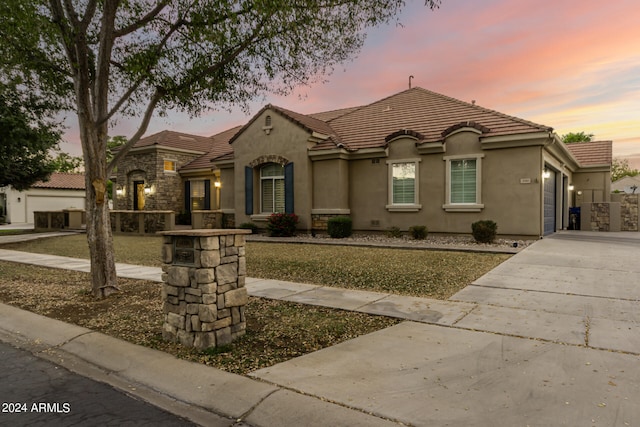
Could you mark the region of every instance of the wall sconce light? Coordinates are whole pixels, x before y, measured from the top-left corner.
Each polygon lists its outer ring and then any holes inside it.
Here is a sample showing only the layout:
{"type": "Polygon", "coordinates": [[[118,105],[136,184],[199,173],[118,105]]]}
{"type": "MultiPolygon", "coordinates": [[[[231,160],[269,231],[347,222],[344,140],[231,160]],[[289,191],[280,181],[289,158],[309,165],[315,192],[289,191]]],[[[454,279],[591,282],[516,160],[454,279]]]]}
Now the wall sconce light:
{"type": "Polygon", "coordinates": [[[118,186],[116,190],[116,194],[119,198],[120,197],[124,195],[124,189],[122,187],[118,186]]]}
{"type": "Polygon", "coordinates": [[[543,179],[547,179],[550,178],[551,174],[551,172],[547,169],[545,168],[542,175],[543,179]]]}
{"type": "Polygon", "coordinates": [[[575,188],[573,184],[569,184],[568,189],[570,191],[574,191],[575,188]]]}
{"type": "Polygon", "coordinates": [[[151,186],[147,185],[146,187],[145,185],[144,191],[145,195],[150,195],[151,193],[151,186]]]}
{"type": "Polygon", "coordinates": [[[578,191],[577,193],[578,195],[582,195],[582,191],[578,191]]]}
{"type": "Polygon", "coordinates": [[[214,182],[214,186],[217,188],[220,188],[221,186],[221,182],[217,180],[214,182]]]}

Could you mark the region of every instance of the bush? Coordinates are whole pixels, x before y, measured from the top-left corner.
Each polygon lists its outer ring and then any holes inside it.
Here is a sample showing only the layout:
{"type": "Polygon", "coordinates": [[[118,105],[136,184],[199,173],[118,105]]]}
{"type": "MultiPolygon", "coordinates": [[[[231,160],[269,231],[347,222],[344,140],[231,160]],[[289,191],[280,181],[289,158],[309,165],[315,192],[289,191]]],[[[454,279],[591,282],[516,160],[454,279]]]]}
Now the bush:
{"type": "Polygon", "coordinates": [[[412,226],[409,228],[409,232],[413,239],[418,240],[423,240],[427,237],[428,233],[428,230],[426,226],[412,226]]]}
{"type": "Polygon", "coordinates": [[[330,237],[335,238],[344,238],[348,237],[352,235],[352,220],[350,217],[342,216],[335,217],[329,218],[327,228],[328,233],[330,237]]]}
{"type": "Polygon", "coordinates": [[[386,233],[388,237],[397,238],[398,238],[402,237],[402,233],[399,228],[394,226],[395,227],[392,227],[388,228],[386,233]]]}
{"type": "Polygon", "coordinates": [[[240,224],[238,228],[241,229],[250,229],[252,232],[252,234],[257,234],[259,229],[259,227],[254,223],[250,222],[247,222],[240,224]]]}
{"type": "Polygon", "coordinates": [[[296,227],[299,220],[298,216],[296,214],[274,213],[268,219],[267,229],[271,237],[290,237],[295,235],[296,227]]]}
{"type": "Polygon", "coordinates": [[[488,220],[483,220],[472,223],[472,233],[475,240],[479,243],[491,243],[495,240],[497,232],[497,225],[494,221],[488,220]]]}

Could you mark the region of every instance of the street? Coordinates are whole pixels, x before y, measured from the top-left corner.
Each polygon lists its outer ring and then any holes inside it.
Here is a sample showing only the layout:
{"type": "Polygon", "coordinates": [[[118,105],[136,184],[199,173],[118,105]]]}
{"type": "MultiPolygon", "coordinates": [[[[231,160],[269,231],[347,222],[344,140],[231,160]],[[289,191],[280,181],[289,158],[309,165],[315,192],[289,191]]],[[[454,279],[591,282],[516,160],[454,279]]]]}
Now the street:
{"type": "Polygon", "coordinates": [[[0,341],[0,425],[13,426],[127,426],[189,426],[193,424],[142,401],[137,400],[105,384],[97,382],[70,372],[47,361],[38,358],[26,351],[17,349],[0,341]]]}

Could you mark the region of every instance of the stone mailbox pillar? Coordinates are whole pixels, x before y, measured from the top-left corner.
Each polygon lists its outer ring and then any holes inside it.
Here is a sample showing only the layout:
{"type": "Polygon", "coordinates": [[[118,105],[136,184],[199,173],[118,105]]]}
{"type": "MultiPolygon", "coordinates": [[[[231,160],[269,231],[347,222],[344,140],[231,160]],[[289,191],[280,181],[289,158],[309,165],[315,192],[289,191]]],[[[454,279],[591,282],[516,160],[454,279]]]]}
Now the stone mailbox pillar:
{"type": "Polygon", "coordinates": [[[163,263],[163,287],[164,313],[163,336],[164,340],[179,342],[185,346],[203,349],[227,344],[244,334],[246,329],[245,308],[248,301],[248,295],[245,285],[246,270],[245,251],[245,234],[251,234],[251,230],[231,229],[198,229],[160,232],[164,237],[162,251],[163,263]]]}

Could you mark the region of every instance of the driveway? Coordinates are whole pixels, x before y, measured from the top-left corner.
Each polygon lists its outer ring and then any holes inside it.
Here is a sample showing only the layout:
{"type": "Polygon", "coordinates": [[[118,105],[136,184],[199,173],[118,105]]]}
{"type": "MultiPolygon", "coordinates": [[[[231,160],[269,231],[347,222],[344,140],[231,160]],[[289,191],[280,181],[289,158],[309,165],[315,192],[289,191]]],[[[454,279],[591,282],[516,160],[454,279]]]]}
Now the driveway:
{"type": "Polygon", "coordinates": [[[640,419],[640,372],[638,368],[640,349],[637,327],[640,312],[637,301],[640,296],[640,233],[609,233],[563,232],[535,243],[451,298],[473,308],[450,326],[407,322],[253,373],[257,378],[409,425],[440,426],[634,426],[640,419]]]}

